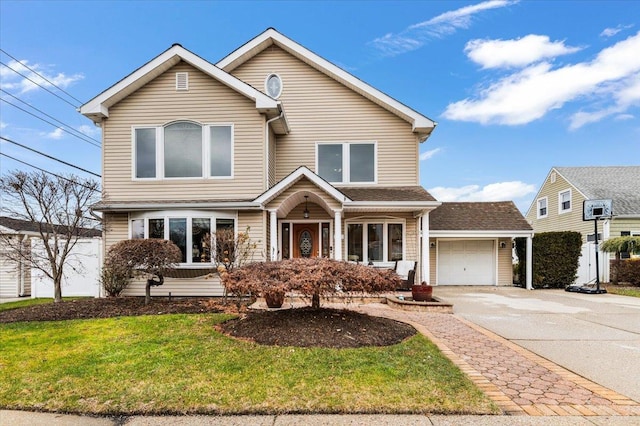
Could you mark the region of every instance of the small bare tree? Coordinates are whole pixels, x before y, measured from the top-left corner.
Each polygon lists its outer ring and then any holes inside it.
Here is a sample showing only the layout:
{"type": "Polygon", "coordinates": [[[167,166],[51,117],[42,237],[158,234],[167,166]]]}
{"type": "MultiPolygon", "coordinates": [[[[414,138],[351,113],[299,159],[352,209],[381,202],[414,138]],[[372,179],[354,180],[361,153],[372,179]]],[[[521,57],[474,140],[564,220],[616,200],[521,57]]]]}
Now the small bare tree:
{"type": "Polygon", "coordinates": [[[65,266],[70,259],[70,254],[79,239],[90,234],[92,225],[95,225],[95,219],[89,219],[89,208],[96,200],[99,190],[99,183],[91,179],[83,179],[74,175],[52,176],[43,172],[25,172],[16,170],[0,177],[0,193],[2,197],[2,214],[17,219],[32,222],[42,241],[43,250],[26,251],[22,249],[22,242],[15,238],[10,238],[10,234],[0,233],[0,238],[7,249],[5,254],[10,261],[19,262],[41,271],[54,282],[54,302],[62,302],[62,292],[61,285],[65,266]]]}

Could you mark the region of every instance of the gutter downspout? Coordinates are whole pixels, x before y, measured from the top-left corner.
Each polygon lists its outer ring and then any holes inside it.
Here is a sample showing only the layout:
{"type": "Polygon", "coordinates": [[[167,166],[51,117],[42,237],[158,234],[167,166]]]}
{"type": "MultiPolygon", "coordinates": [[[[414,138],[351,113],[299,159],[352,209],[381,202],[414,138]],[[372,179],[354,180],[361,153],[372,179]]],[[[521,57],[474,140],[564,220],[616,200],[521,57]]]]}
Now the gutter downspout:
{"type": "Polygon", "coordinates": [[[265,122],[265,146],[266,150],[265,173],[265,184],[264,189],[267,190],[269,189],[269,170],[270,162],[269,164],[270,155],[269,144],[270,140],[269,135],[269,126],[271,122],[275,121],[284,117],[284,111],[281,111],[279,115],[270,119],[265,122]]]}

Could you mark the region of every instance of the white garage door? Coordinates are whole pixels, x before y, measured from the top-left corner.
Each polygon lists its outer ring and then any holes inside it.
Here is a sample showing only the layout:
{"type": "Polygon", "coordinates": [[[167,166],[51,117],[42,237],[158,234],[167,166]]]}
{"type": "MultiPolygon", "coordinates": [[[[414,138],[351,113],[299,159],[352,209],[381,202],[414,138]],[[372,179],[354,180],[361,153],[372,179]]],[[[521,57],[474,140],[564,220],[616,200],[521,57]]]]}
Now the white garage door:
{"type": "Polygon", "coordinates": [[[463,240],[461,241],[440,241],[438,244],[438,284],[443,285],[495,285],[495,265],[494,240],[463,240]]]}

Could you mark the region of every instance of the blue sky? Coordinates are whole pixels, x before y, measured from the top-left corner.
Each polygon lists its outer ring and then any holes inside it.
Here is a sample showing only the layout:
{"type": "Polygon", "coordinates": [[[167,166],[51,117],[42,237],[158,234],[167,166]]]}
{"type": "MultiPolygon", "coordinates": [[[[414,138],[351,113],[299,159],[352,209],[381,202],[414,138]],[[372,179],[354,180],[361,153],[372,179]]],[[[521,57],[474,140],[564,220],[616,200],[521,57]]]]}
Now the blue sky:
{"type": "MultiPolygon", "coordinates": [[[[92,139],[100,140],[100,130],[71,106],[86,102],[176,42],[214,63],[270,26],[387,94],[438,122],[432,137],[420,146],[421,184],[442,201],[514,200],[525,213],[551,166],[640,165],[640,1],[425,1],[261,2],[23,1],[1,0],[0,5],[0,62],[35,80],[69,102],[63,101],[0,64],[0,135],[89,170],[101,174],[100,150],[92,139]],[[21,110],[17,106],[53,123],[48,124],[21,110]],[[46,77],[49,82],[40,80],[31,69],[46,77]],[[56,89],[50,82],[72,95],[76,100],[56,89]],[[81,131],[84,141],[71,135],[81,131]]],[[[54,172],[85,174],[1,140],[0,152],[54,172]]],[[[31,168],[0,155],[0,172],[31,168]]]]}

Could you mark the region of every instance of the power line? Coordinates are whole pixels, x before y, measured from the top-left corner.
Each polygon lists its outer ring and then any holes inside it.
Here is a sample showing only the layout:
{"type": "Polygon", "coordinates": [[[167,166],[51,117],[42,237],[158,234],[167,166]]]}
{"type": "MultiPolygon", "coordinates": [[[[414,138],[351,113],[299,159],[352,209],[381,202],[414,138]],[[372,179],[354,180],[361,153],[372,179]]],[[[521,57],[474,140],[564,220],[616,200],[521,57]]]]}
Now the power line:
{"type": "Polygon", "coordinates": [[[77,109],[80,108],[76,105],[75,105],[57,94],[28,77],[13,68],[6,64],[0,61],[0,64],[13,71],[28,80],[55,96],[66,103],[77,109]]]}
{"type": "Polygon", "coordinates": [[[71,126],[61,121],[50,115],[30,104],[22,100],[16,96],[0,88],[0,91],[13,98],[25,105],[26,105],[60,124],[69,128],[69,129],[82,136],[90,139],[98,143],[102,143],[100,141],[75,129],[71,126]]]}
{"type": "Polygon", "coordinates": [[[72,95],[54,83],[49,80],[41,74],[36,71],[25,64],[4,50],[0,48],[0,52],[1,52],[5,54],[14,60],[18,63],[19,63],[24,67],[28,69],[32,72],[37,75],[41,78],[46,81],[50,84],[55,87],[59,90],[64,93],[71,98],[82,104],[83,102],[76,98],[72,95]]]}
{"type": "Polygon", "coordinates": [[[80,167],[54,157],[19,143],[7,138],[0,136],[0,140],[1,139],[16,145],[29,150],[45,157],[52,159],[61,163],[79,170],[97,177],[101,179],[101,175],[95,173],[80,167]]]}
{"type": "Polygon", "coordinates": [[[57,128],[59,128],[63,131],[79,139],[97,147],[101,149],[101,145],[94,142],[88,139],[79,136],[71,132],[66,129],[59,126],[36,115],[31,112],[12,103],[1,97],[0,100],[38,119],[57,128]]]}
{"type": "Polygon", "coordinates": [[[91,190],[95,189],[95,188],[85,185],[81,183],[49,171],[34,165],[18,159],[7,154],[0,152],[0,155],[4,156],[18,162],[46,173],[50,174],[61,179],[65,180],[91,190]]]}

